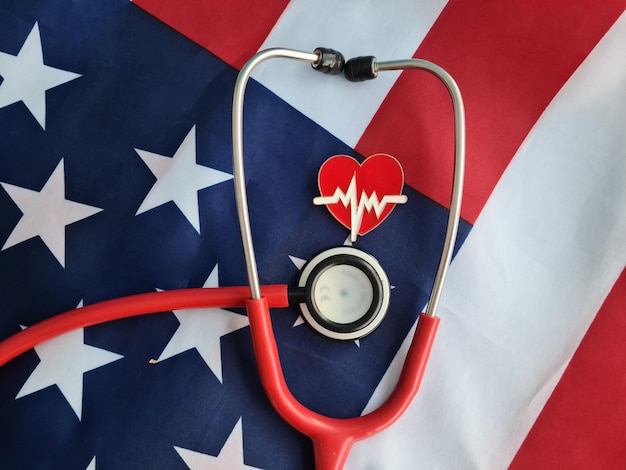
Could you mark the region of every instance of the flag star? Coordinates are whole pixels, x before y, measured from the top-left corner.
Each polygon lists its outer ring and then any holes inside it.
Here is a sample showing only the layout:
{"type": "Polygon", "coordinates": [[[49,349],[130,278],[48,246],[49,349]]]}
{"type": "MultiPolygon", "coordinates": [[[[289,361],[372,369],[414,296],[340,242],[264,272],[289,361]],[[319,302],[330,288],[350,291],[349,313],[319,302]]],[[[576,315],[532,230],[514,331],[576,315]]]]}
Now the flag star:
{"type": "Polygon", "coordinates": [[[299,271],[300,270],[301,270],[306,263],[307,260],[293,256],[289,255],[289,258],[299,271]]]}
{"type": "Polygon", "coordinates": [[[82,415],[83,381],[83,374],[120,359],[124,356],[109,351],[84,344],[84,329],[78,329],[54,338],[34,347],[40,361],[18,393],[16,399],[21,398],[51,386],[56,385],[80,420],[82,415]]]}
{"type": "MultiPolygon", "coordinates": [[[[218,379],[222,383],[221,347],[221,337],[249,325],[248,317],[225,310],[216,308],[192,309],[173,312],[180,324],[176,331],[157,360],[158,362],[195,348],[202,358],[218,379]]],[[[217,264],[202,287],[218,287],[218,266],[217,264]]]]}
{"type": "Polygon", "coordinates": [[[87,470],[96,470],[96,457],[94,456],[93,458],[86,469],[87,470]]]}
{"type": "Polygon", "coordinates": [[[65,197],[64,163],[62,159],[41,190],[35,191],[5,183],[0,183],[23,214],[2,248],[4,250],[32,238],[39,236],[44,243],[63,267],[65,267],[65,227],[101,211],[102,209],[68,200],[65,197]]]}
{"type": "MultiPolygon", "coordinates": [[[[307,260],[293,256],[289,255],[289,258],[296,267],[297,269],[301,271],[307,260]]],[[[303,317],[299,315],[292,326],[293,327],[299,326],[305,323],[303,317]]]]}
{"type": "Polygon", "coordinates": [[[0,75],[4,79],[0,85],[0,108],[22,101],[44,130],[46,123],[46,111],[45,92],[50,89],[80,77],[80,74],[44,65],[42,46],[38,23],[35,24],[16,56],[0,51],[0,75]]]}
{"type": "Polygon", "coordinates": [[[232,175],[196,163],[196,128],[194,125],[175,153],[171,158],[139,149],[135,150],[157,179],[137,211],[137,215],[172,201],[200,234],[198,191],[231,179],[232,175]]]}
{"type": "Polygon", "coordinates": [[[217,457],[179,447],[174,446],[175,450],[183,460],[190,470],[220,469],[224,468],[235,470],[254,469],[261,470],[255,467],[244,464],[243,453],[242,421],[240,417],[217,457]]]}

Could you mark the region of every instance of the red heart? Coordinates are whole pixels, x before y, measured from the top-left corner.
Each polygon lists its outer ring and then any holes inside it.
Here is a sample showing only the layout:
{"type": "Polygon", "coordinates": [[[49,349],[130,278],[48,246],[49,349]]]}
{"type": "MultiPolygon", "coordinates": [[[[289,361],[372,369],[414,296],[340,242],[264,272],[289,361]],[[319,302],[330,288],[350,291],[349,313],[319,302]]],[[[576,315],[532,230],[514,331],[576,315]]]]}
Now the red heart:
{"type": "Polygon", "coordinates": [[[334,218],[351,231],[351,240],[356,241],[357,234],[364,235],[379,225],[390,213],[397,204],[406,203],[407,197],[401,194],[404,182],[404,175],[401,165],[394,157],[384,154],[376,154],[369,157],[361,164],[353,158],[345,155],[337,155],[330,158],[319,168],[318,183],[321,195],[312,201],[317,205],[326,205],[334,218]]]}

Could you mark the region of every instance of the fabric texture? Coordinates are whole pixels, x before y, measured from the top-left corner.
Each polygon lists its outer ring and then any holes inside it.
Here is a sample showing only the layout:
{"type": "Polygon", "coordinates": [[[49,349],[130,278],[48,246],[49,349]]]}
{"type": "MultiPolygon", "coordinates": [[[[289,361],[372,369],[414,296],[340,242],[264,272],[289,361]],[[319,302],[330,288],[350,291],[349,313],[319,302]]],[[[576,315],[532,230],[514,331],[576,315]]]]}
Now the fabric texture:
{"type": "MultiPolygon", "coordinates": [[[[420,393],[400,421],[376,437],[354,445],[346,469],[432,469],[623,468],[625,460],[626,380],[624,337],[626,241],[626,105],[626,2],[485,2],[427,0],[374,2],[274,1],[256,3],[166,0],[80,2],[0,1],[0,340],[64,311],[127,295],[183,288],[247,285],[233,191],[231,125],[232,93],[239,68],[258,50],[276,46],[311,51],[320,46],[335,48],[347,56],[374,55],[381,61],[417,57],[435,62],[454,76],[464,97],[467,123],[466,185],[459,235],[439,311],[441,325],[420,393]]],[[[377,407],[393,389],[418,315],[426,306],[439,260],[448,213],[453,161],[452,108],[445,88],[432,76],[421,71],[381,72],[376,80],[354,84],[338,76],[322,76],[300,61],[273,60],[256,70],[246,92],[244,128],[245,167],[253,236],[262,284],[296,283],[302,264],[325,249],[350,243],[348,230],[316,204],[318,168],[332,155],[349,155],[360,161],[378,152],[394,155],[404,167],[406,204],[398,204],[382,224],[352,244],[378,258],[393,285],[390,311],[378,330],[357,342],[327,340],[302,323],[298,307],[271,311],[286,381],[302,404],[332,417],[358,416],[377,407]]],[[[162,312],[80,329],[44,343],[0,367],[0,469],[89,469],[214,468],[314,469],[311,442],[284,422],[271,406],[259,380],[244,308],[162,312]]]]}

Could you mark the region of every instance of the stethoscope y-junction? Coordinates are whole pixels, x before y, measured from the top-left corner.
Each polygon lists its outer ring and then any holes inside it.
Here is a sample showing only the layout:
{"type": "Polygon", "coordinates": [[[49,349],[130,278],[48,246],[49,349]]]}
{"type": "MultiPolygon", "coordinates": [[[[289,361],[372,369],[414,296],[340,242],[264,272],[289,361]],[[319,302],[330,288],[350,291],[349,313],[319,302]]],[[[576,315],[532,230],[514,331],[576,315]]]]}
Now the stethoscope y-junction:
{"type": "MultiPolygon", "coordinates": [[[[453,250],[459,221],[463,181],[465,138],[463,104],[457,85],[447,72],[433,63],[416,59],[380,62],[373,57],[359,57],[346,61],[339,52],[319,47],[313,53],[277,48],[260,51],[244,65],[237,78],[233,100],[232,127],[235,194],[249,286],[191,289],[141,294],[94,304],[50,318],[17,333],[0,343],[0,366],[42,342],[72,330],[122,318],[156,312],[194,308],[223,308],[246,307],[248,315],[254,350],[262,384],[273,406],[290,425],[312,439],[317,469],[342,469],[353,443],[378,433],[395,422],[410,404],[419,387],[439,323],[436,313],[453,250]],[[442,81],[450,93],[454,110],[455,144],[453,189],[443,248],[426,311],[420,315],[411,345],[396,388],[384,404],[369,414],[347,419],[330,418],[305,408],[290,392],[285,381],[272,328],[269,309],[298,304],[306,322],[321,334],[336,340],[350,340],[360,338],[372,332],[383,320],[388,308],[391,290],[385,271],[375,257],[350,246],[334,247],[315,256],[302,268],[297,287],[289,288],[285,285],[260,285],[249,217],[244,170],[243,143],[243,114],[245,89],[252,72],[260,63],[273,58],[293,59],[310,63],[315,70],[330,74],[343,74],[350,82],[376,78],[379,72],[388,70],[419,69],[429,72],[442,81]]],[[[314,204],[325,205],[341,204],[349,210],[350,218],[348,224],[353,240],[360,231],[365,211],[374,211],[378,217],[385,212],[385,205],[401,203],[407,199],[399,193],[382,196],[367,195],[357,204],[357,180],[354,171],[347,186],[329,194],[321,193],[314,204]]],[[[359,164],[339,159],[329,163],[328,169],[359,164]]],[[[322,189],[322,169],[319,183],[322,189]]]]}

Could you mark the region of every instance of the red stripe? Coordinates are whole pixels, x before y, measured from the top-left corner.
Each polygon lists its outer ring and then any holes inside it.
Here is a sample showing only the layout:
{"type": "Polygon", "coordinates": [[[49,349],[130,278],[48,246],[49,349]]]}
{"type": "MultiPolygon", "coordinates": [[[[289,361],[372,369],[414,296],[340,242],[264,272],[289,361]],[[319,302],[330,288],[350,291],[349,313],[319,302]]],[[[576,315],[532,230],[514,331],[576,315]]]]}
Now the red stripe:
{"type": "Polygon", "coordinates": [[[134,3],[184,35],[207,49],[229,64],[239,69],[258,50],[289,2],[289,0],[275,0],[252,2],[245,0],[212,1],[200,0],[133,0],[134,3]]]}
{"type": "MultiPolygon", "coordinates": [[[[577,0],[575,6],[572,1],[518,0],[503,2],[487,0],[470,1],[451,0],[429,32],[414,56],[438,63],[451,73],[459,85],[466,105],[467,131],[467,172],[462,216],[474,223],[495,185],[523,140],[553,97],[623,11],[626,4],[625,0],[577,0]]],[[[453,156],[452,112],[447,92],[437,80],[423,72],[404,72],[385,100],[357,145],[357,150],[365,155],[381,152],[390,153],[400,160],[406,169],[406,180],[409,185],[443,205],[449,205],[453,156]]]]}
{"type": "Polygon", "coordinates": [[[510,470],[572,468],[623,469],[626,464],[626,433],[624,426],[626,411],[626,269],[621,275],[601,308],[556,388],[510,466],[510,470]]]}

